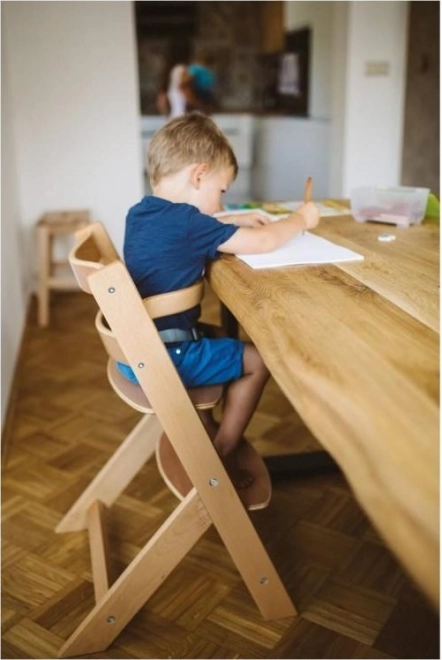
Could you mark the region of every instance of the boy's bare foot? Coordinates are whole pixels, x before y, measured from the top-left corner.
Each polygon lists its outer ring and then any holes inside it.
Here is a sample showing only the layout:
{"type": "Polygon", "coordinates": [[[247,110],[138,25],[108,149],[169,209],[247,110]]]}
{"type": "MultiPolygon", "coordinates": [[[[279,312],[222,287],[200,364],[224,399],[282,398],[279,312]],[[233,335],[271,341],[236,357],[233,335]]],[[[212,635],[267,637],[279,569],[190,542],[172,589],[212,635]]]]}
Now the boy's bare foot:
{"type": "Polygon", "coordinates": [[[235,488],[240,489],[244,489],[250,487],[254,481],[253,475],[248,471],[241,468],[238,462],[238,452],[236,448],[225,456],[221,457],[225,468],[235,488]]]}
{"type": "MultiPolygon", "coordinates": [[[[240,467],[238,458],[239,454],[238,447],[235,447],[226,453],[224,448],[217,445],[215,439],[220,425],[213,418],[211,411],[200,411],[200,416],[208,434],[214,442],[214,445],[235,488],[240,489],[248,488],[254,481],[254,477],[249,471],[245,470],[240,467]]],[[[239,447],[242,446],[240,442],[239,447]]]]}

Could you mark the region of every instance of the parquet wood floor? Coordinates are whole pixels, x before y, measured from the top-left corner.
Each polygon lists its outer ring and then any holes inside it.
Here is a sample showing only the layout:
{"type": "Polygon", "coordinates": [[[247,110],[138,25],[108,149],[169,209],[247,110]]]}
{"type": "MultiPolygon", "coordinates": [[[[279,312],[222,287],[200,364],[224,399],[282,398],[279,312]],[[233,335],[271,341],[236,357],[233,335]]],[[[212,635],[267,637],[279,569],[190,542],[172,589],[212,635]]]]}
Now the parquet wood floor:
{"type": "MultiPolygon", "coordinates": [[[[212,527],[106,652],[84,657],[113,658],[439,658],[439,618],[399,566],[360,509],[341,473],[332,473],[275,480],[273,500],[266,510],[251,513],[252,519],[301,615],[296,618],[264,623],[216,532],[212,527]]],[[[92,607],[93,597],[87,533],[54,534],[55,525],[140,417],[120,401],[108,385],[104,369],[106,358],[93,325],[95,302],[80,292],[53,294],[49,329],[39,329],[36,324],[35,303],[32,302],[19,363],[11,411],[4,438],[2,556],[2,658],[54,658],[60,646],[92,607]]],[[[112,551],[117,571],[123,568],[177,504],[160,477],[153,460],[144,467],[112,509],[112,551]]],[[[315,442],[274,382],[270,382],[246,435],[264,455],[311,449],[315,442]]],[[[209,290],[204,307],[204,319],[213,321],[219,306],[209,290]]]]}

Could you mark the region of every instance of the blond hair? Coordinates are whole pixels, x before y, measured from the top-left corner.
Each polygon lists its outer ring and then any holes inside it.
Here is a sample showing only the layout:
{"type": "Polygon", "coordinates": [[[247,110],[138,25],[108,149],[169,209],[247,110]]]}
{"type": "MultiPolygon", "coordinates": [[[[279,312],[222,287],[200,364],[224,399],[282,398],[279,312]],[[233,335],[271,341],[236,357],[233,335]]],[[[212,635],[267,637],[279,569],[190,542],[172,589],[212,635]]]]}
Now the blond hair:
{"type": "Polygon", "coordinates": [[[151,184],[156,186],[163,177],[173,174],[194,163],[205,163],[212,169],[216,170],[220,168],[229,167],[233,168],[235,178],[238,172],[238,164],[234,153],[226,137],[211,118],[196,112],[192,112],[171,120],[160,129],[154,136],[149,146],[147,157],[147,168],[151,184]]]}

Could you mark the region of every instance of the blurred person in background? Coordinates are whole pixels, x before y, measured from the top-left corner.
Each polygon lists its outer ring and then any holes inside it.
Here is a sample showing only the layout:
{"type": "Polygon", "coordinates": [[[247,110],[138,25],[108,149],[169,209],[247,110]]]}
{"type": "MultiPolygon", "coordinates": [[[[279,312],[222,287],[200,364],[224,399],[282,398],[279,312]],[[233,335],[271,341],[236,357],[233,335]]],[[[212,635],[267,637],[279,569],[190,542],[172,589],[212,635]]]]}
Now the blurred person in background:
{"type": "Polygon", "coordinates": [[[170,69],[166,83],[162,85],[157,95],[157,107],[161,114],[165,115],[168,120],[195,110],[208,115],[216,109],[215,94],[215,74],[205,65],[196,62],[190,65],[176,64],[170,69]]]}

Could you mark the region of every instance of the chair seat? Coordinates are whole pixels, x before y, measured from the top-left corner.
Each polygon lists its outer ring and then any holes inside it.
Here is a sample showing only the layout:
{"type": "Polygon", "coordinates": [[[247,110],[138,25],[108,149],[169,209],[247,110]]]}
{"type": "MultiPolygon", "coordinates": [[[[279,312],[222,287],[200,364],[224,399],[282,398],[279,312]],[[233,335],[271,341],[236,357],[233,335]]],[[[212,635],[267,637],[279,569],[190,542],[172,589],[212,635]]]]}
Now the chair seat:
{"type": "MultiPolygon", "coordinates": [[[[155,414],[149,401],[140,386],[131,382],[121,374],[118,368],[116,361],[110,358],[107,367],[107,376],[112,387],[119,397],[134,409],[146,414],[155,414]]],[[[197,409],[201,410],[210,409],[216,406],[221,399],[223,392],[223,385],[214,385],[197,388],[190,388],[187,390],[190,398],[197,409]]]]}
{"type": "MultiPolygon", "coordinates": [[[[262,458],[254,448],[245,439],[238,447],[238,463],[240,468],[245,470],[253,475],[254,481],[249,487],[237,490],[238,495],[246,509],[251,510],[263,509],[268,506],[271,498],[271,482],[268,470],[262,458]]],[[[165,482],[171,491],[181,500],[189,493],[193,486],[167,436],[162,434],[156,448],[156,456],[158,468],[165,482]]]]}

